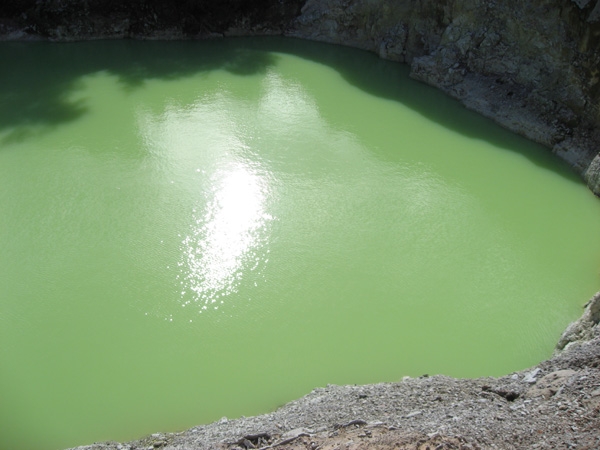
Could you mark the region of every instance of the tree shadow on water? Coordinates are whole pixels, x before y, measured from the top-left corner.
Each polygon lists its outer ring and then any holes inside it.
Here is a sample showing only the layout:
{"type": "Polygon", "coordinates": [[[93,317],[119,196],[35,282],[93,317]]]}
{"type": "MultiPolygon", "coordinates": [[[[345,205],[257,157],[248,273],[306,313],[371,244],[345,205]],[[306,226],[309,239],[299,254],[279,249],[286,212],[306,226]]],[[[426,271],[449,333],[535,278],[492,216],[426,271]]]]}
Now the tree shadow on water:
{"type": "Polygon", "coordinates": [[[105,72],[116,76],[125,92],[130,92],[143,86],[146,81],[154,79],[171,80],[219,69],[241,76],[246,76],[264,73],[277,59],[273,54],[239,46],[233,40],[167,42],[145,42],[122,40],[59,44],[45,43],[0,43],[0,60],[7,62],[0,72],[0,144],[16,143],[40,133],[50,131],[61,125],[73,122],[85,116],[89,111],[85,100],[76,96],[80,88],[80,80],[85,76],[100,72],[105,72]]]}
{"type": "Polygon", "coordinates": [[[204,41],[157,41],[149,42],[128,40],[54,44],[48,43],[1,43],[0,48],[0,60],[6,62],[0,73],[0,144],[21,141],[36,133],[44,132],[77,120],[89,112],[85,99],[76,99],[80,79],[88,75],[104,71],[117,77],[125,93],[142,87],[146,81],[155,79],[172,80],[214,70],[224,70],[239,76],[250,76],[264,73],[277,62],[277,53],[286,53],[326,65],[337,71],[348,83],[372,95],[401,103],[432,121],[469,138],[485,141],[499,148],[519,153],[540,167],[557,172],[567,178],[579,183],[579,177],[560,164],[555,156],[541,146],[504,129],[478,114],[462,108],[457,101],[448,97],[431,87],[410,79],[407,66],[381,60],[375,55],[350,48],[304,41],[299,39],[266,37],[262,38],[223,39],[204,41]]]}
{"type": "Polygon", "coordinates": [[[581,184],[582,180],[567,164],[543,146],[504,128],[487,118],[473,111],[467,110],[459,101],[448,96],[434,88],[409,77],[410,69],[408,65],[383,60],[374,54],[352,48],[329,44],[309,45],[305,42],[297,39],[279,39],[270,44],[272,50],[289,53],[321,63],[335,69],[347,82],[361,90],[377,97],[398,102],[408,107],[431,121],[470,139],[480,140],[503,150],[517,153],[526,158],[538,167],[554,172],[573,182],[581,184]],[[357,52],[365,53],[357,58],[357,52]]]}
{"type": "Polygon", "coordinates": [[[4,135],[0,142],[9,143],[23,140],[45,128],[51,128],[60,124],[75,120],[83,115],[86,110],[85,105],[80,101],[69,101],[67,94],[73,90],[75,85],[74,80],[56,70],[39,70],[33,65],[24,70],[30,56],[21,45],[11,45],[9,46],[0,46],[0,59],[7,62],[0,74],[0,136],[4,135]]]}

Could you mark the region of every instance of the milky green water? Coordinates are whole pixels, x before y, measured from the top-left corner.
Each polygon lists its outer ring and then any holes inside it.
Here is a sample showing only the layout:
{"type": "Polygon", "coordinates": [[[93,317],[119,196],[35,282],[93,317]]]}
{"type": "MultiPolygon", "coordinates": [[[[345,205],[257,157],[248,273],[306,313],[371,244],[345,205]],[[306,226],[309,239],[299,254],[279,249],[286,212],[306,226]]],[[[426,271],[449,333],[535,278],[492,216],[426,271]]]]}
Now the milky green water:
{"type": "Polygon", "coordinates": [[[173,431],[221,418],[264,413],[325,384],[370,383],[438,373],[464,377],[506,374],[532,365],[549,356],[562,330],[600,286],[600,206],[579,180],[545,150],[499,128],[429,88],[408,79],[406,69],[359,51],[291,40],[257,39],[195,43],[98,42],[74,44],[0,44],[0,403],[0,449],[50,450],[107,439],[132,439],[157,430],[173,431]]]}

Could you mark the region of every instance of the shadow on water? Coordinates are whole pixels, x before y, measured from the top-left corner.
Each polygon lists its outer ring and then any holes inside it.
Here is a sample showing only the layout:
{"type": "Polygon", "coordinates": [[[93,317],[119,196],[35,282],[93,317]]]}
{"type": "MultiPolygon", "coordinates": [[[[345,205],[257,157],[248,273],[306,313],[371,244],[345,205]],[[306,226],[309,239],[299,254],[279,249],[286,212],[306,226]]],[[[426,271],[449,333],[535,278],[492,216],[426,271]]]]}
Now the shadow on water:
{"type": "Polygon", "coordinates": [[[231,40],[222,40],[207,42],[145,42],[124,40],[58,44],[46,43],[3,43],[0,47],[0,59],[6,63],[0,72],[0,143],[18,142],[35,134],[50,130],[57,126],[79,119],[88,112],[85,100],[72,100],[72,94],[78,90],[78,81],[84,76],[99,72],[106,72],[116,75],[126,92],[139,88],[148,80],[155,79],[170,80],[219,69],[243,76],[263,73],[276,62],[276,56],[268,52],[243,47],[231,40]]]}
{"type": "Polygon", "coordinates": [[[174,79],[219,69],[243,76],[265,73],[278,60],[273,52],[288,53],[329,66],[339,72],[346,81],[369,94],[402,103],[425,117],[464,136],[489,142],[497,147],[518,152],[540,167],[559,172],[567,178],[580,183],[579,178],[569,170],[563,170],[555,157],[542,147],[503,129],[478,114],[467,111],[463,114],[456,114],[457,102],[434,89],[408,78],[408,66],[384,61],[372,54],[356,55],[360,50],[287,38],[246,38],[208,41],[158,42],[122,41],[102,41],[62,44],[40,43],[3,43],[0,47],[0,59],[6,63],[0,73],[0,143],[20,141],[29,136],[78,119],[87,113],[85,100],[70,100],[81,77],[101,71],[109,72],[118,77],[125,91],[137,89],[150,79],[174,79]]]}
{"type": "Polygon", "coordinates": [[[558,173],[568,180],[581,184],[581,178],[562,161],[543,146],[503,128],[491,120],[473,111],[468,110],[457,100],[442,93],[437,89],[409,78],[410,67],[405,64],[393,63],[383,60],[372,53],[351,48],[326,44],[314,45],[306,45],[302,40],[282,39],[270,44],[271,50],[292,54],[321,63],[337,70],[346,81],[361,90],[377,97],[399,102],[432,121],[444,127],[469,138],[488,142],[496,147],[517,153],[527,158],[538,167],[558,173]],[[365,54],[357,58],[357,51],[365,54]]]}

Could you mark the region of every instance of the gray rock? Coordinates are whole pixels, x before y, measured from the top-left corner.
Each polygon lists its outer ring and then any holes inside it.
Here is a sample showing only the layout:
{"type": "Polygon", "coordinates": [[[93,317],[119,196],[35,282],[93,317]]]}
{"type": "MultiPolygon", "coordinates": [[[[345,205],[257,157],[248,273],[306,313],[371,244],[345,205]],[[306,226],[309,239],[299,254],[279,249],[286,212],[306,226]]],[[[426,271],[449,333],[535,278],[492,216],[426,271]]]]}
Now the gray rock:
{"type": "Polygon", "coordinates": [[[536,383],[537,379],[536,380],[537,375],[541,372],[541,369],[537,368],[526,374],[522,381],[526,383],[530,383],[531,384],[536,383]]]}
{"type": "Polygon", "coordinates": [[[590,5],[591,0],[571,0],[581,9],[585,8],[589,3],[590,5]]]}
{"type": "Polygon", "coordinates": [[[588,17],[587,21],[590,23],[596,23],[600,21],[600,2],[598,2],[588,17]]]}

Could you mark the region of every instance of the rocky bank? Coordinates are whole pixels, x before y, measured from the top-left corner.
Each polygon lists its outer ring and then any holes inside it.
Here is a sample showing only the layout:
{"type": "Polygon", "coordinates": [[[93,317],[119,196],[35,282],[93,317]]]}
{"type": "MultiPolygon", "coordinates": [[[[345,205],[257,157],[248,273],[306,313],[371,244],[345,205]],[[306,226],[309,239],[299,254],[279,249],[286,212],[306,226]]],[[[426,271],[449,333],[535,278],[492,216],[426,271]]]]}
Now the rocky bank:
{"type": "MultiPolygon", "coordinates": [[[[577,170],[595,194],[600,196],[600,0],[545,0],[517,3],[505,0],[185,0],[175,3],[164,0],[46,0],[4,0],[0,6],[0,39],[66,41],[103,38],[192,39],[252,35],[283,35],[356,47],[377,53],[380,57],[411,65],[411,76],[436,87],[507,128],[545,145],[577,170]]],[[[222,421],[175,434],[157,434],[129,444],[107,443],[78,448],[89,450],[130,449],[279,448],[283,449],[378,448],[600,448],[600,294],[589,302],[581,319],[566,330],[557,347],[557,355],[537,367],[499,378],[457,380],[442,376],[407,379],[400,382],[366,386],[327,386],[272,413],[257,417],[222,421]]]]}

